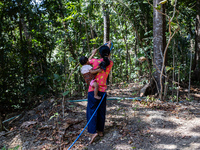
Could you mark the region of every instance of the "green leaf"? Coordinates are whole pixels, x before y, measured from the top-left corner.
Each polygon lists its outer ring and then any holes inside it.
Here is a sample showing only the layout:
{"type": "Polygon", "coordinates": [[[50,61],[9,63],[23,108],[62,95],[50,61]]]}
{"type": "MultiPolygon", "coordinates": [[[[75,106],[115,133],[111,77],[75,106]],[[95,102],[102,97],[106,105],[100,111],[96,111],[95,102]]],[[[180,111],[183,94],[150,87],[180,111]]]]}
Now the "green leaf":
{"type": "Polygon", "coordinates": [[[177,26],[177,24],[173,22],[171,22],[171,26],[177,26]]]}
{"type": "Polygon", "coordinates": [[[54,77],[56,80],[59,79],[60,76],[58,74],[54,74],[54,77]]]}
{"type": "Polygon", "coordinates": [[[164,4],[168,1],[166,0],[164,0],[159,3],[160,4],[164,4]]]}
{"type": "Polygon", "coordinates": [[[69,62],[71,63],[73,61],[73,57],[69,57],[69,62]]]}
{"type": "Polygon", "coordinates": [[[82,39],[86,39],[85,35],[83,38],[82,36],[82,39]]]}
{"type": "Polygon", "coordinates": [[[167,73],[169,70],[173,70],[173,67],[166,66],[165,68],[167,73]]]}
{"type": "Polygon", "coordinates": [[[178,27],[177,23],[171,22],[171,27],[172,25],[173,29],[177,29],[178,27]]]}
{"type": "Polygon", "coordinates": [[[50,120],[55,117],[60,115],[58,113],[57,111],[55,114],[54,112],[54,115],[50,117],[50,119],[48,120],[50,120]]]}
{"type": "Polygon", "coordinates": [[[71,15],[69,16],[64,19],[63,20],[63,21],[67,21],[68,20],[73,19],[73,16],[71,15]]]}
{"type": "Polygon", "coordinates": [[[57,111],[54,115],[57,116],[59,115],[57,111]]]}
{"type": "Polygon", "coordinates": [[[161,8],[161,5],[159,5],[155,8],[158,10],[162,9],[161,8]]]}
{"type": "Polygon", "coordinates": [[[65,96],[70,92],[68,91],[67,91],[62,94],[64,96],[65,96]]]}
{"type": "Polygon", "coordinates": [[[171,5],[174,6],[175,0],[171,0],[171,5]]]}

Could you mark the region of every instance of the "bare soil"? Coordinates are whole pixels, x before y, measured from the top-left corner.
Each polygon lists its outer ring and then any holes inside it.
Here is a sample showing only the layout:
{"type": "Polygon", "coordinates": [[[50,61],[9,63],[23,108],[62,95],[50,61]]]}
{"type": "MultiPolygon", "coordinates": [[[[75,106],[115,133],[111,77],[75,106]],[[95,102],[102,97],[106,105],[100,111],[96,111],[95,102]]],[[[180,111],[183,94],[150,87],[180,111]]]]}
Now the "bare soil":
{"type": "MultiPolygon", "coordinates": [[[[136,97],[140,94],[138,92],[139,86],[137,85],[131,84],[124,87],[116,87],[108,90],[108,97],[120,97],[123,99],[117,100],[107,100],[107,109],[105,131],[103,137],[97,137],[93,143],[89,146],[89,135],[86,129],[71,149],[78,150],[86,149],[91,150],[162,150],[196,150],[200,149],[200,110],[199,97],[200,93],[198,88],[193,88],[197,91],[193,91],[193,101],[187,101],[183,92],[181,99],[177,102],[170,101],[162,102],[157,99],[152,97],[142,98],[137,98],[134,100],[125,100],[124,97],[136,97]]],[[[38,150],[45,150],[68,149],[81,132],[87,123],[86,120],[86,111],[87,101],[75,102],[69,102],[68,100],[73,98],[66,99],[64,117],[62,115],[62,98],[50,98],[42,103],[34,109],[23,113],[18,117],[3,124],[8,131],[0,132],[0,149],[7,149],[38,150]]],[[[75,99],[80,99],[77,96],[75,99]]]]}

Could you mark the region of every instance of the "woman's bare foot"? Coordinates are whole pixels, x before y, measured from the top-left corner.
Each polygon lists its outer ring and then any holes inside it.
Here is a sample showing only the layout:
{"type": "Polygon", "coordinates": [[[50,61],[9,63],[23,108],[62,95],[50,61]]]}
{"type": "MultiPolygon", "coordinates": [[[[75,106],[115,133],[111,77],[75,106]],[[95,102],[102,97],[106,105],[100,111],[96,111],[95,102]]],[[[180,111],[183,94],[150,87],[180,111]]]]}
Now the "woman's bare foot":
{"type": "Polygon", "coordinates": [[[95,99],[100,100],[101,100],[101,97],[99,96],[94,96],[95,99]]]}
{"type": "Polygon", "coordinates": [[[98,135],[101,137],[103,137],[103,132],[98,131],[98,135]]]}
{"type": "Polygon", "coordinates": [[[92,134],[91,141],[90,140],[89,144],[92,144],[97,136],[98,136],[98,133],[94,133],[96,134],[92,134]]]}

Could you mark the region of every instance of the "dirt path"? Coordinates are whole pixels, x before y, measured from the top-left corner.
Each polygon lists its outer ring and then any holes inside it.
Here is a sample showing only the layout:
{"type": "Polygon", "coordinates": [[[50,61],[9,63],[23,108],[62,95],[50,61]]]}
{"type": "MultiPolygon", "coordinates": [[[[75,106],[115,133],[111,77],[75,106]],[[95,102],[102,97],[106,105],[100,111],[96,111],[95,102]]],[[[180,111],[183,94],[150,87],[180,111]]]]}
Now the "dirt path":
{"type": "MultiPolygon", "coordinates": [[[[91,150],[115,150],[127,150],[132,149],[157,150],[166,150],[170,149],[177,150],[191,150],[200,149],[200,121],[199,104],[195,103],[178,104],[171,103],[161,104],[154,104],[154,109],[148,108],[147,104],[144,105],[139,102],[125,101],[108,101],[107,105],[107,118],[104,137],[97,139],[95,143],[84,148],[91,150]],[[155,109],[155,107],[162,106],[162,108],[155,109]]],[[[86,103],[80,103],[78,104],[86,106],[86,103]]]]}
{"type": "MultiPolygon", "coordinates": [[[[104,150],[132,150],[130,149],[143,150],[196,150],[200,149],[200,107],[199,103],[192,102],[178,103],[162,103],[159,101],[149,102],[143,101],[119,100],[111,100],[107,102],[107,110],[105,132],[103,137],[98,137],[93,144],[88,145],[89,140],[87,131],[85,131],[74,145],[72,149],[104,150]]],[[[86,109],[87,101],[71,103],[66,103],[65,119],[60,119],[63,118],[56,113],[61,111],[61,104],[57,101],[49,102],[51,101],[46,101],[43,105],[43,103],[35,109],[28,112],[21,118],[15,122],[10,132],[0,132],[0,148],[8,148],[19,147],[19,149],[28,150],[35,150],[41,149],[45,150],[50,149],[67,149],[73,142],[75,140],[86,124],[86,109]]]]}

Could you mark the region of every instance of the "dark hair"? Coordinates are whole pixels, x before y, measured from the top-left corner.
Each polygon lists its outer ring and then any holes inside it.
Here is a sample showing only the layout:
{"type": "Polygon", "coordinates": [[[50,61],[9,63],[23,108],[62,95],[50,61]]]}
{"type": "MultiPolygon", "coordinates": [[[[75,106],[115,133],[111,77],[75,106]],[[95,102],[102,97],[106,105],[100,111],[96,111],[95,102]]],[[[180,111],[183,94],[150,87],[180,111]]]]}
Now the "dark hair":
{"type": "Polygon", "coordinates": [[[81,65],[85,65],[87,63],[88,59],[87,57],[83,56],[79,58],[79,61],[81,65]]]}
{"type": "Polygon", "coordinates": [[[107,66],[111,65],[110,64],[110,59],[109,61],[108,57],[110,53],[110,48],[107,46],[104,45],[100,47],[99,52],[101,56],[103,59],[103,61],[99,64],[100,68],[104,70],[105,71],[107,66]]]}

